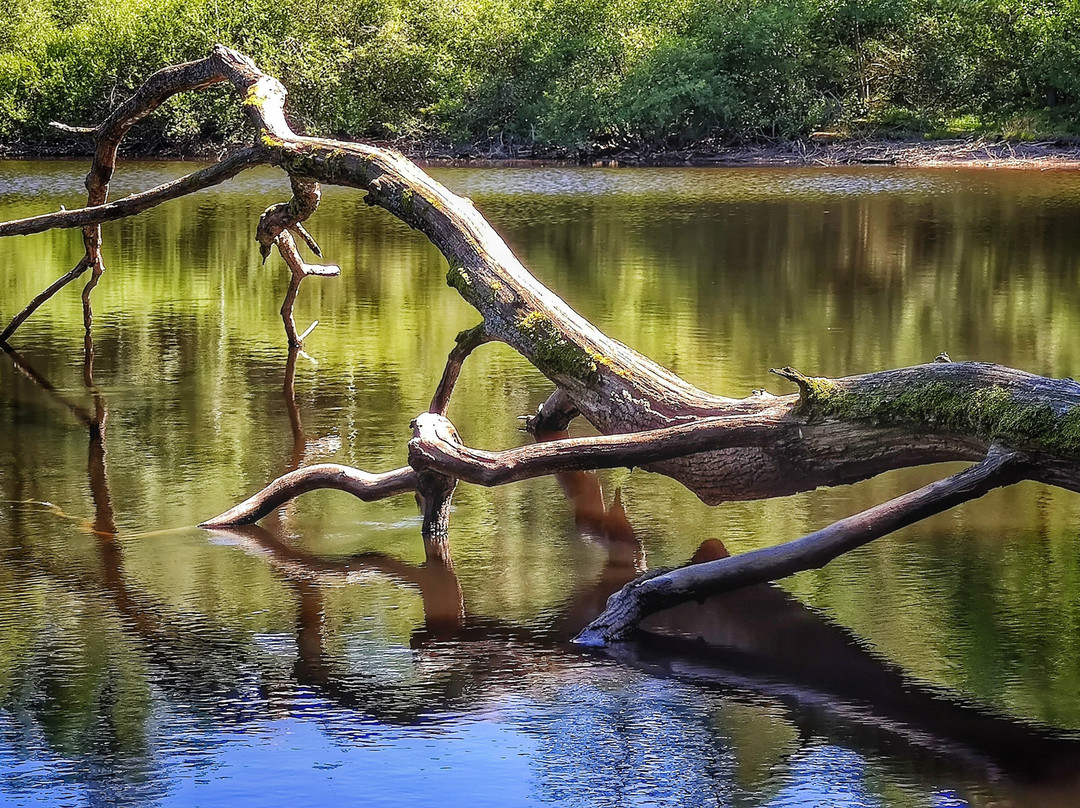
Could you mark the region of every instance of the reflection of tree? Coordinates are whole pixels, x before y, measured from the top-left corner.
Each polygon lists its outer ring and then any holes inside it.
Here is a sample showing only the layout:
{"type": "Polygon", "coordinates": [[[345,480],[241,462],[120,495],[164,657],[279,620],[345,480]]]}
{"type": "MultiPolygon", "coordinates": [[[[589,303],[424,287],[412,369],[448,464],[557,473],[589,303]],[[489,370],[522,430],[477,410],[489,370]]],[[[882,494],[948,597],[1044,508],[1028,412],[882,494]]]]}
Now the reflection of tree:
{"type": "Polygon", "coordinates": [[[885,170],[855,174],[841,170],[755,173],[739,168],[737,177],[704,181],[698,198],[686,196],[696,179],[691,172],[678,177],[678,199],[630,193],[591,198],[544,195],[484,200],[493,218],[503,222],[553,288],[574,289],[575,301],[614,320],[610,325],[619,337],[703,380],[739,378],[778,355],[831,372],[847,372],[869,356],[887,365],[933,356],[943,343],[956,353],[1028,362],[1065,374],[1075,364],[1073,342],[1049,334],[1075,332],[1078,295],[1074,199],[1065,199],[1072,190],[1046,194],[1046,181],[1034,195],[1031,178],[953,179],[885,170]],[[680,316],[698,327],[676,338],[666,325],[680,316]],[[992,301],[1020,299],[1025,317],[992,301]],[[632,277],[625,267],[654,266],[657,272],[632,277]],[[725,305],[716,305],[716,289],[724,289],[725,305]],[[702,220],[723,222],[724,226],[701,226],[702,220]],[[955,316],[940,316],[955,303],[955,316]]]}
{"type": "Polygon", "coordinates": [[[796,721],[805,731],[827,736],[838,734],[853,748],[884,748],[932,768],[947,758],[949,766],[993,777],[1010,774],[1030,781],[1074,776],[1080,763],[1080,745],[1056,733],[951,700],[945,694],[924,689],[906,677],[902,670],[870,654],[849,631],[822,618],[776,587],[760,586],[711,598],[706,609],[694,606],[675,608],[655,618],[649,627],[657,639],[655,643],[623,645],[616,654],[618,659],[659,675],[683,676],[769,695],[794,709],[796,721]]]}
{"type": "MultiPolygon", "coordinates": [[[[85,761],[83,770],[91,804],[115,804],[118,787],[130,797],[133,791],[145,799],[161,795],[161,786],[144,777],[153,764],[148,735],[149,695],[143,671],[124,655],[103,654],[102,640],[91,631],[87,637],[82,623],[43,633],[27,657],[19,661],[27,671],[20,677],[25,683],[9,708],[17,715],[28,711],[54,751],[85,761]],[[82,648],[72,650],[64,630],[78,630],[82,648]],[[71,656],[81,657],[82,665],[72,665],[71,656]]],[[[151,654],[159,656],[168,644],[156,642],[159,626],[151,624],[135,606],[123,578],[106,467],[105,434],[108,408],[93,379],[93,344],[87,332],[84,348],[83,380],[92,397],[92,408],[68,399],[11,347],[3,346],[16,369],[64,407],[89,431],[87,473],[96,516],[85,528],[95,537],[103,562],[105,586],[118,613],[125,619],[137,618],[134,628],[149,639],[151,654]]],[[[25,557],[60,584],[60,590],[99,591],[102,585],[80,579],[67,569],[58,569],[48,562],[25,557]]]]}
{"type": "MultiPolygon", "coordinates": [[[[104,594],[165,692],[216,721],[244,721],[267,714],[267,702],[290,710],[312,691],[326,701],[388,723],[415,723],[457,715],[488,699],[532,691],[530,681],[552,682],[553,702],[529,733],[541,739],[541,767],[562,766],[558,761],[601,765],[620,749],[633,752],[618,765],[627,786],[666,775],[644,759],[665,750],[687,765],[707,768],[708,778],[694,778],[694,788],[727,788],[732,757],[723,747],[725,735],[685,695],[651,678],[623,699],[597,698],[595,685],[579,680],[582,657],[561,644],[600,609],[607,595],[644,570],[644,558],[618,493],[609,507],[595,473],[569,472],[558,476],[581,536],[606,548],[606,564],[598,577],[569,596],[556,628],[538,629],[470,614],[446,542],[428,542],[423,564],[410,564],[379,552],[329,558],[310,553],[285,538],[288,510],[282,511],[277,530],[255,527],[229,530],[227,536],[261,557],[286,581],[296,598],[296,647],[289,677],[241,637],[225,635],[201,618],[181,615],[133,587],[125,568],[106,464],[107,401],[93,383],[92,344],[87,342],[83,376],[93,404],[86,406],[69,400],[17,353],[8,353],[16,367],[88,429],[88,475],[95,516],[89,526],[104,572],[92,581],[70,569],[48,568],[49,575],[72,590],[104,594]],[[367,581],[376,574],[419,592],[425,619],[411,634],[411,672],[393,678],[380,671],[364,671],[334,651],[326,614],[327,588],[367,581]],[[664,725],[650,736],[644,728],[658,721],[664,725]],[[601,734],[615,746],[597,746],[601,734]]],[[[845,747],[900,756],[919,772],[964,769],[975,782],[1004,773],[1044,782],[1076,761],[1076,746],[1050,733],[961,706],[911,685],[900,672],[865,652],[856,639],[773,587],[760,585],[658,616],[650,626],[662,639],[659,652],[635,645],[619,646],[620,659],[647,672],[720,685],[723,700],[759,704],[762,696],[782,705],[782,718],[805,736],[826,737],[845,747]]],[[[91,710],[88,720],[96,729],[116,733],[116,739],[91,738],[91,749],[112,749],[109,765],[123,755],[152,755],[145,741],[134,749],[127,740],[134,730],[106,722],[101,708],[80,702],[61,705],[60,710],[91,710]]],[[[291,356],[283,389],[294,443],[290,465],[297,468],[319,449],[305,434],[294,388],[295,355],[291,356]]],[[[719,543],[705,542],[697,561],[724,552],[719,543]]],[[[731,748],[736,760],[749,751],[745,741],[734,740],[731,748]]],[[[146,736],[146,709],[138,713],[137,735],[146,736]]],[[[539,431],[540,439],[558,439],[563,431],[539,431]]],[[[52,719],[41,711],[34,717],[43,727],[52,719]]],[[[568,770],[544,774],[565,779],[568,770]]]]}

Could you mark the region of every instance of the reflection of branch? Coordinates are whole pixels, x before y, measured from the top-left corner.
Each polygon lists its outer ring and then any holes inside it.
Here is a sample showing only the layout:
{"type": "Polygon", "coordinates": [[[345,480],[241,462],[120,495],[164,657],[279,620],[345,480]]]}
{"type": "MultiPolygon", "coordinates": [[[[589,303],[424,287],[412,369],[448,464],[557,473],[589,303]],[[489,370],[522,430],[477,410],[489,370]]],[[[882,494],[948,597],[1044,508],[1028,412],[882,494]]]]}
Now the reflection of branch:
{"type": "MultiPolygon", "coordinates": [[[[1080,745],[1055,733],[956,703],[912,684],[900,669],[869,654],[854,635],[811,610],[779,588],[766,582],[717,595],[704,602],[686,603],[647,619],[648,643],[618,643],[608,652],[619,661],[661,676],[685,676],[775,696],[813,717],[816,731],[828,734],[839,716],[870,748],[893,747],[900,738],[915,756],[926,750],[996,778],[1005,770],[1035,778],[1062,777],[1080,767],[1080,745]]],[[[604,506],[602,487],[594,472],[574,471],[555,475],[572,506],[578,531],[608,548],[609,558],[599,579],[571,600],[563,625],[572,633],[601,611],[605,598],[644,570],[643,552],[624,511],[618,491],[610,509],[604,506]],[[637,569],[624,565],[631,547],[640,551],[637,569]]],[[[568,439],[567,424],[574,415],[557,397],[530,420],[530,430],[539,442],[568,439]]],[[[718,539],[703,540],[687,568],[730,558],[726,549],[718,539]]]]}
{"type": "MultiPolygon", "coordinates": [[[[521,665],[522,656],[517,649],[498,639],[514,638],[518,645],[537,641],[528,631],[494,621],[466,621],[461,590],[452,565],[437,546],[428,544],[425,563],[416,566],[379,553],[366,553],[340,558],[319,557],[289,544],[260,525],[220,529],[215,532],[262,556],[284,577],[297,595],[297,657],[293,670],[298,684],[310,687],[337,706],[356,709],[393,723],[416,723],[444,711],[459,710],[461,703],[481,690],[486,680],[502,681],[507,671],[521,665]],[[422,671],[417,684],[388,683],[360,677],[332,657],[326,648],[324,585],[333,582],[352,582],[371,573],[384,575],[401,584],[420,590],[425,616],[424,628],[413,633],[412,646],[425,653],[448,652],[455,664],[422,671]],[[461,643],[490,642],[491,652],[480,655],[471,652],[457,653],[458,646],[431,645],[431,641],[454,638],[461,643]]],[[[423,656],[416,659],[422,667],[423,656]]]]}
{"type": "MultiPolygon", "coordinates": [[[[128,585],[124,568],[122,548],[118,538],[113,500],[109,484],[105,430],[108,414],[105,398],[95,386],[93,375],[93,342],[88,332],[84,339],[83,382],[95,401],[93,411],[66,398],[22,356],[8,346],[2,346],[17,370],[70,412],[88,430],[87,476],[95,513],[89,532],[96,540],[102,567],[105,591],[123,622],[142,642],[148,657],[162,668],[170,684],[186,693],[224,690],[226,681],[238,675],[235,670],[221,665],[221,660],[236,658],[235,648],[230,646],[228,654],[219,649],[213,656],[207,653],[207,643],[230,642],[219,630],[203,631],[166,619],[160,605],[151,603],[128,585]]],[[[65,569],[59,571],[49,570],[49,574],[69,581],[73,580],[71,570],[65,569]]],[[[89,586],[85,580],[75,578],[79,588],[100,588],[99,582],[89,586]]]]}
{"type": "MultiPolygon", "coordinates": [[[[1040,783],[1059,772],[1076,775],[1077,745],[1054,733],[968,708],[909,684],[900,670],[868,654],[847,630],[835,626],[774,587],[759,584],[653,617],[645,628],[655,633],[654,648],[630,643],[618,647],[619,658],[651,673],[711,681],[780,699],[798,711],[794,718],[819,734],[835,736],[839,719],[845,738],[860,747],[895,752],[900,739],[906,756],[918,761],[928,750],[990,778],[1003,771],[1035,778],[1040,783]]],[[[296,679],[335,704],[395,722],[415,722],[447,710],[458,712],[481,693],[516,687],[516,673],[544,666],[581,666],[580,655],[542,653],[539,663],[529,648],[548,649],[558,637],[504,621],[466,616],[454,568],[440,548],[428,548],[426,562],[416,566],[375,552],[331,560],[302,551],[259,527],[227,531],[246,547],[261,553],[298,594],[296,679]],[[373,572],[419,590],[425,611],[424,627],[412,635],[418,663],[437,653],[439,666],[421,670],[418,685],[368,680],[333,658],[326,646],[324,584],[349,580],[373,572]]],[[[233,688],[240,675],[233,663],[237,649],[228,641],[211,656],[207,646],[220,631],[194,631],[128,587],[108,482],[105,446],[106,403],[93,387],[92,351],[85,356],[84,377],[95,397],[94,411],[66,399],[17,353],[7,352],[18,369],[89,428],[88,474],[95,508],[94,529],[102,559],[106,587],[125,627],[140,638],[148,656],[168,669],[170,686],[193,692],[233,688]]],[[[596,475],[574,471],[558,478],[573,505],[575,521],[583,534],[614,549],[638,544],[619,497],[606,509],[596,475]]],[[[601,580],[584,589],[571,606],[598,593],[618,576],[632,577],[636,572],[613,552],[601,580]]],[[[696,560],[724,555],[720,544],[708,542],[696,560]]],[[[538,439],[566,436],[540,432],[538,439]]]]}
{"type": "MultiPolygon", "coordinates": [[[[84,406],[71,401],[61,394],[52,384],[49,380],[36,371],[30,363],[18,352],[8,344],[0,342],[0,347],[10,358],[16,370],[49,395],[52,399],[66,408],[78,420],[85,426],[93,428],[95,424],[95,416],[84,406]]],[[[89,378],[92,382],[92,343],[89,343],[90,349],[85,355],[84,364],[84,380],[89,378]]]]}
{"type": "Polygon", "coordinates": [[[750,585],[767,582],[805,570],[820,568],[840,555],[890,533],[1022,479],[1023,457],[993,446],[984,460],[960,472],[836,522],[827,527],[795,540],[704,564],[684,567],[639,579],[629,584],[610,600],[604,612],[575,639],[579,644],[601,646],[627,637],[643,618],[674,605],[750,585]]]}
{"type": "Polygon", "coordinates": [[[948,696],[915,683],[899,667],[868,652],[860,638],[807,607],[773,584],[759,584],[708,598],[702,603],[687,603],[649,618],[642,627],[649,633],[648,642],[624,642],[606,650],[613,658],[653,674],[714,683],[780,699],[795,712],[793,720],[806,725],[812,734],[832,735],[839,719],[846,735],[862,748],[883,749],[917,760],[947,758],[951,764],[997,780],[1003,773],[1033,781],[1069,781],[1072,797],[1060,805],[1078,805],[1075,778],[1080,769],[1080,743],[1063,733],[951,700],[948,696]]]}
{"type": "Polygon", "coordinates": [[[271,566],[290,581],[318,585],[334,582],[350,582],[371,573],[385,575],[396,582],[418,589],[423,602],[426,628],[430,631],[444,633],[462,625],[465,614],[461,589],[451,560],[443,555],[441,549],[428,545],[424,564],[414,565],[381,553],[371,552],[342,557],[321,557],[289,544],[261,525],[215,528],[216,533],[257,552],[268,560],[271,566]]]}
{"type": "Polygon", "coordinates": [[[84,352],[83,375],[84,384],[91,393],[94,403],[93,413],[83,405],[73,402],[64,396],[19,353],[6,344],[0,342],[0,347],[8,354],[17,370],[70,412],[88,429],[89,437],[88,460],[88,475],[91,493],[95,508],[94,533],[99,536],[113,536],[116,532],[111,495],[109,491],[106,466],[105,431],[108,413],[103,396],[93,382],[93,343],[88,331],[84,337],[84,352]]]}
{"type": "MultiPolygon", "coordinates": [[[[645,568],[644,551],[640,541],[636,536],[623,508],[621,490],[616,489],[614,501],[610,507],[605,506],[603,487],[594,471],[568,471],[557,473],[555,477],[572,508],[576,527],[580,535],[603,546],[607,553],[607,566],[627,567],[636,572],[643,572],[645,568]]],[[[533,432],[538,442],[543,442],[569,439],[569,433],[564,429],[533,432]]]]}
{"type": "MultiPolygon", "coordinates": [[[[300,470],[309,458],[332,453],[336,448],[328,436],[310,440],[305,431],[301,411],[297,401],[295,385],[298,356],[302,355],[302,350],[296,346],[290,346],[287,358],[282,386],[282,397],[287,411],[292,442],[292,449],[285,472],[300,470]]],[[[283,510],[291,510],[292,501],[285,503],[283,510]]]]}
{"type": "Polygon", "coordinates": [[[295,384],[295,377],[297,360],[300,349],[296,346],[290,346],[285,371],[282,393],[288,413],[293,442],[293,448],[288,470],[294,470],[300,467],[306,451],[307,445],[300,411],[296,401],[295,384]]]}

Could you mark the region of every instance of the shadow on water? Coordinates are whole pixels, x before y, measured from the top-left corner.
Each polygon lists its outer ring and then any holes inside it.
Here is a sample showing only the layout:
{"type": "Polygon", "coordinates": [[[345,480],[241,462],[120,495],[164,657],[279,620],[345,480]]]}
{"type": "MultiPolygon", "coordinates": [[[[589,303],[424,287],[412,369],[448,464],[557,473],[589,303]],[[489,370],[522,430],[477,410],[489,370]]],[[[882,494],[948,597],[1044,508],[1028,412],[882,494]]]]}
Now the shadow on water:
{"type": "MultiPolygon", "coordinates": [[[[265,560],[295,595],[296,643],[290,675],[265,664],[254,644],[159,603],[128,580],[109,482],[106,445],[107,403],[93,379],[93,343],[86,338],[82,378],[92,405],[71,401],[13,349],[5,349],[16,370],[63,407],[88,431],[87,473],[94,509],[91,532],[101,565],[101,579],[62,568],[25,550],[20,561],[74,590],[104,597],[155,673],[155,682],[179,702],[205,709],[211,722],[238,723],[295,712],[312,693],[329,704],[387,724],[416,725],[466,713],[489,696],[527,687],[528,674],[539,666],[560,677],[593,659],[567,642],[599,610],[609,595],[645,569],[644,553],[617,493],[608,507],[598,477],[590,472],[564,473],[557,478],[571,506],[579,537],[603,548],[607,559],[598,578],[571,595],[555,625],[540,629],[470,614],[448,548],[428,545],[423,563],[411,564],[377,551],[331,558],[308,552],[288,539],[289,508],[280,509],[268,526],[214,531],[217,537],[265,560]],[[325,599],[328,588],[370,581],[373,574],[420,592],[424,621],[411,634],[413,675],[407,683],[364,673],[328,648],[325,599]]],[[[672,677],[737,698],[766,699],[781,704],[798,731],[868,755],[883,755],[928,779],[948,774],[966,785],[993,784],[1030,805],[1075,805],[1080,799],[1080,742],[1073,736],[989,712],[908,680],[903,671],[868,652],[855,636],[775,587],[764,584],[667,611],[646,624],[647,635],[610,651],[615,660],[657,677],[672,677]]],[[[290,469],[319,451],[319,440],[306,436],[294,391],[296,351],[289,355],[283,388],[293,439],[290,469]]],[[[718,540],[704,541],[691,563],[727,554],[718,540]]],[[[549,433],[539,439],[561,438],[565,433],[549,433]]],[[[30,720],[47,721],[40,711],[30,720]]]]}

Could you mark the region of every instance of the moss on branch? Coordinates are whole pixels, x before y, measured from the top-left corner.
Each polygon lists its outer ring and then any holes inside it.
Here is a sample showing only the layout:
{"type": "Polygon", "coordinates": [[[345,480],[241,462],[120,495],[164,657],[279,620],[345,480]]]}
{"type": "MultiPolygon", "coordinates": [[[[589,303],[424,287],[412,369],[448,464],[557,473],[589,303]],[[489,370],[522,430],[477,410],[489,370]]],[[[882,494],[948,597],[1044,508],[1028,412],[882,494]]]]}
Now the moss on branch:
{"type": "Polygon", "coordinates": [[[588,385],[595,384],[599,380],[598,364],[593,354],[574,342],[567,339],[547,316],[534,310],[519,320],[518,327],[532,342],[535,348],[534,361],[543,372],[577,379],[588,385]]]}
{"type": "Polygon", "coordinates": [[[938,432],[967,435],[988,442],[998,442],[1013,448],[1069,456],[1080,456],[1080,404],[1057,409],[1044,400],[1028,400],[1003,385],[991,383],[980,385],[972,381],[914,380],[901,386],[848,385],[828,378],[808,377],[790,368],[773,372],[798,383],[801,397],[793,413],[811,422],[829,419],[866,422],[879,426],[900,426],[938,432]]]}

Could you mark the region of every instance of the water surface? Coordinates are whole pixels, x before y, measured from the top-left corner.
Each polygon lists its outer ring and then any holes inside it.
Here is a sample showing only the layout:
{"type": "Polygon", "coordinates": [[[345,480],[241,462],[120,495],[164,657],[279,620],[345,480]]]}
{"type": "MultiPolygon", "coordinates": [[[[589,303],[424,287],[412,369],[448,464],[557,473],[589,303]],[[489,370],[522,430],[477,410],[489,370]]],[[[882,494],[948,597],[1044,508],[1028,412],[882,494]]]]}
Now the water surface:
{"type": "MultiPolygon", "coordinates": [[[[328,189],[310,228],[343,276],[306,281],[295,316],[301,329],[319,319],[303,355],[289,363],[277,310],[288,280],[277,256],[262,267],[252,236],[259,212],[288,193],[280,175],[265,170],[105,228],[107,272],[95,293],[92,347],[85,344],[77,288],[64,291],[21,328],[0,368],[0,799],[11,805],[278,805],[348,803],[511,805],[1077,805],[1077,734],[1080,729],[1080,497],[1030,483],[995,493],[771,588],[756,588],[669,619],[726,639],[721,649],[631,646],[612,656],[580,652],[565,642],[638,567],[684,564],[703,540],[718,537],[735,553],[790,539],[950,472],[952,466],[902,471],[848,488],[707,508],[674,482],[639,471],[613,471],[585,484],[609,515],[582,520],[555,479],[457,492],[451,526],[452,567],[426,558],[411,497],[365,505],[337,492],[311,493],[248,531],[212,533],[193,528],[293,466],[330,460],[380,472],[403,464],[411,417],[426,408],[455,334],[479,318],[445,283],[443,258],[420,236],[346,190],[328,189]]],[[[1055,377],[1080,370],[1080,177],[1068,172],[859,169],[525,169],[435,169],[447,186],[472,198],[537,276],[601,328],[710,391],[741,397],[754,388],[791,392],[766,369],[789,364],[811,374],[844,375],[928,361],[945,349],[956,359],[996,361],[1055,377]]],[[[486,345],[468,361],[449,413],[469,445],[498,449],[526,442],[515,416],[533,411],[551,385],[509,349],[486,345]]],[[[0,240],[0,319],[5,320],[80,257],[77,231],[0,240]]],[[[0,219],[82,205],[82,163],[0,163],[0,219]]],[[[118,195],[186,172],[181,164],[124,164],[116,181],[118,195]]]]}

